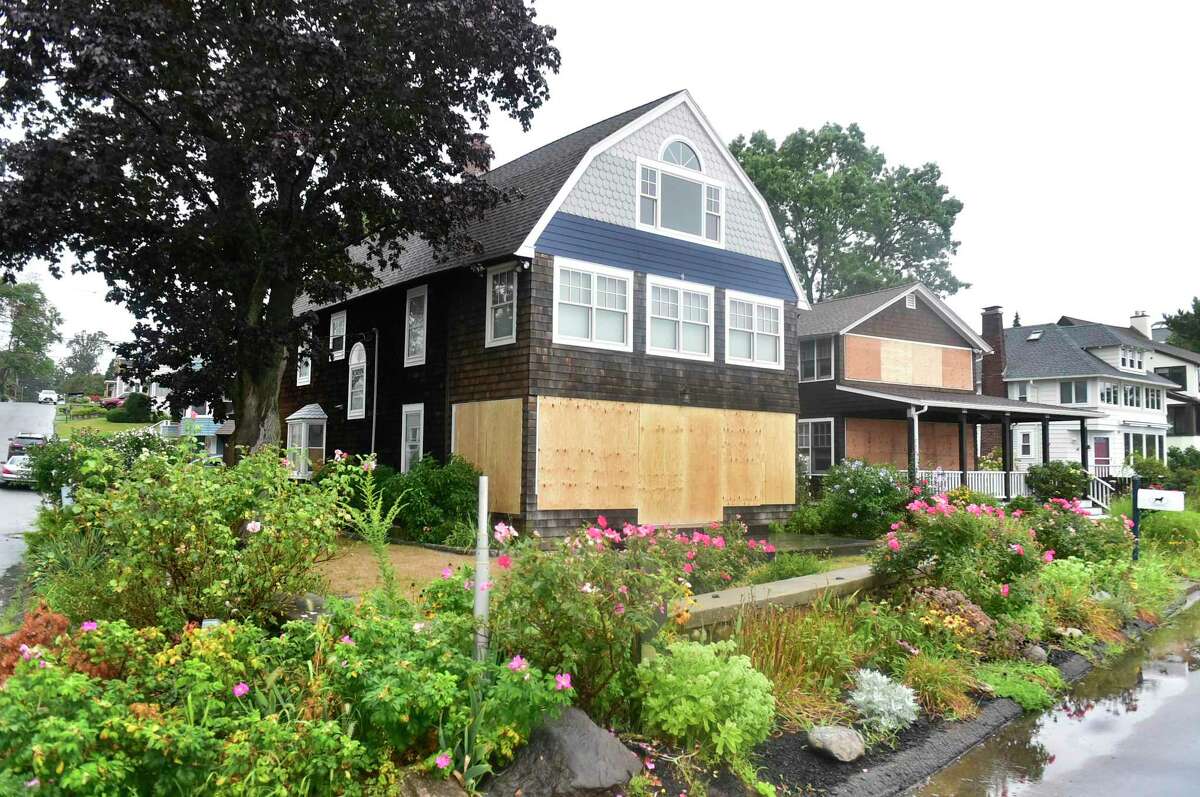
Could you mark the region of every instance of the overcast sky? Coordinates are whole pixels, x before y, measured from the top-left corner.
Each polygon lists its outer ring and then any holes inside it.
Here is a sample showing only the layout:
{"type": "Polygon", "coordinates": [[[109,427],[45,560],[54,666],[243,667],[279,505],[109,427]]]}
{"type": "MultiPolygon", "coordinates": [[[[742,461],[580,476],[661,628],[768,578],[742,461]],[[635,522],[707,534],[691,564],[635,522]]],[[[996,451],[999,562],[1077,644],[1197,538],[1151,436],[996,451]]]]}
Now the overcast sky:
{"type": "MultiPolygon", "coordinates": [[[[965,206],[953,231],[961,245],[952,270],[973,286],[950,298],[951,306],[977,328],[980,307],[997,303],[1032,324],[1067,314],[1124,323],[1133,310],[1147,310],[1155,320],[1200,294],[1200,261],[1193,235],[1200,217],[1200,107],[1198,99],[1200,3],[1005,2],[990,5],[959,2],[736,2],[538,0],[539,21],[557,26],[564,67],[550,82],[552,96],[527,133],[499,118],[488,132],[499,164],[585,125],[675,90],[687,87],[725,141],[760,128],[778,140],[797,128],[856,122],[893,163],[938,162],[951,191],[965,206]]],[[[66,317],[65,332],[101,328],[117,339],[128,338],[132,320],[122,309],[103,305],[104,282],[95,276],[42,283],[66,317]]]]}

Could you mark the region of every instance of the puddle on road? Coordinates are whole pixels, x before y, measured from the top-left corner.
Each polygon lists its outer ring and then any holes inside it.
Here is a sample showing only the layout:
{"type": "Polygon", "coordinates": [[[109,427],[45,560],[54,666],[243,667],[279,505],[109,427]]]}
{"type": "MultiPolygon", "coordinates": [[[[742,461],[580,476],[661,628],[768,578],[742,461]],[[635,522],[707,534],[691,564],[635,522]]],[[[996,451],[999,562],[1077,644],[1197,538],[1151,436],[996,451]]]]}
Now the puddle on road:
{"type": "Polygon", "coordinates": [[[1153,714],[1186,688],[1189,678],[1200,678],[1200,604],[1195,602],[1169,625],[1153,632],[1114,661],[1092,671],[1053,709],[1019,719],[911,792],[911,797],[1014,797],[1051,772],[1057,775],[1086,766],[1090,761],[1112,755],[1134,731],[1136,723],[1153,714]]]}

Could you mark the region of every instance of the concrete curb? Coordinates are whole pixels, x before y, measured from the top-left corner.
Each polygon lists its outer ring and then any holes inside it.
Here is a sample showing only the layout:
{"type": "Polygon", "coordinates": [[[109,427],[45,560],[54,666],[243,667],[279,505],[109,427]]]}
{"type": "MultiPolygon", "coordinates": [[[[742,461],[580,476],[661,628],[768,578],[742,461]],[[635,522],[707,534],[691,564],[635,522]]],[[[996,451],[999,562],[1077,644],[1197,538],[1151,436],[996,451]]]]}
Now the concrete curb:
{"type": "Polygon", "coordinates": [[[869,590],[885,583],[884,579],[872,573],[869,563],[820,573],[756,585],[735,588],[696,595],[690,611],[691,616],[684,628],[694,629],[730,621],[744,608],[770,604],[784,608],[811,603],[824,594],[840,595],[869,590]]]}

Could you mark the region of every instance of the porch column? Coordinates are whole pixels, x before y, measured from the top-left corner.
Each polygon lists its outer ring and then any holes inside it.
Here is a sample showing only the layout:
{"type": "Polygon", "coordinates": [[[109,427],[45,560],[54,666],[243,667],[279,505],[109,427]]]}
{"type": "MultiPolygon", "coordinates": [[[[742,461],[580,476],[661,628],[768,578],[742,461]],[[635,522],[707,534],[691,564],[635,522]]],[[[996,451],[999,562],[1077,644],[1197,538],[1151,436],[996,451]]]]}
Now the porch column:
{"type": "Polygon", "coordinates": [[[1004,501],[1011,500],[1012,445],[1011,422],[1011,417],[1009,413],[1004,413],[1001,420],[1001,440],[1004,501]]]}
{"type": "Polygon", "coordinates": [[[1041,422],[1041,460],[1043,465],[1049,463],[1050,459],[1050,425],[1048,416],[1044,416],[1041,422]]]}
{"type": "Polygon", "coordinates": [[[1082,468],[1086,471],[1090,471],[1089,458],[1089,454],[1090,446],[1088,441],[1087,418],[1080,418],[1079,424],[1081,440],[1081,445],[1080,452],[1082,468]]]}
{"type": "Polygon", "coordinates": [[[967,453],[967,430],[966,413],[962,412],[959,417],[958,430],[958,437],[959,457],[961,476],[961,485],[965,487],[967,485],[968,477],[967,473],[969,468],[967,453]]]}
{"type": "Polygon", "coordinates": [[[917,480],[918,460],[918,446],[919,434],[918,429],[919,417],[915,412],[915,407],[910,407],[908,413],[908,472],[910,484],[916,484],[917,480]]]}

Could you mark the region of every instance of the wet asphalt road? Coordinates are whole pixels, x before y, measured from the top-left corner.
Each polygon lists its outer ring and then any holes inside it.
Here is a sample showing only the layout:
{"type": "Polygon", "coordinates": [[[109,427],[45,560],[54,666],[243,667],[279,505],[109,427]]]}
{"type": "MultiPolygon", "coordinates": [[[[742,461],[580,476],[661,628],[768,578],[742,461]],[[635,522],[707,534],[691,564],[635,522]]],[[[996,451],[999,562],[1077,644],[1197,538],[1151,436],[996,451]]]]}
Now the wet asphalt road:
{"type": "MultiPolygon", "coordinates": [[[[25,547],[23,535],[32,526],[40,500],[37,494],[27,487],[5,486],[0,492],[0,576],[21,561],[25,547]]],[[[0,457],[7,454],[8,439],[19,432],[32,432],[50,435],[53,430],[54,406],[25,402],[0,402],[0,457]]]]}

